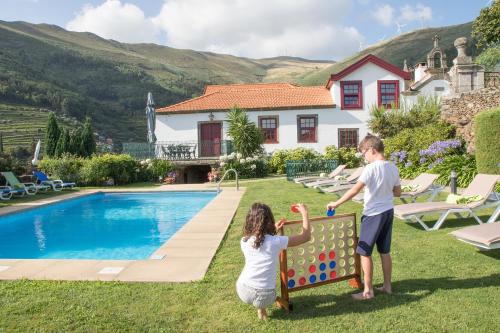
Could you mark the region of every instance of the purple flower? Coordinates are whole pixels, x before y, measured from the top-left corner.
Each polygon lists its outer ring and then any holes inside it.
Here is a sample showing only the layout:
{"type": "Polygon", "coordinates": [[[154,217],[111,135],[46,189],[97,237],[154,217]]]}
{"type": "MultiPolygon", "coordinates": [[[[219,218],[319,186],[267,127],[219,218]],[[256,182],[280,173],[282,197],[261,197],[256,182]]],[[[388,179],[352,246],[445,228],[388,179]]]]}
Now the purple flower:
{"type": "Polygon", "coordinates": [[[420,158],[419,162],[422,164],[426,162],[428,160],[424,157],[423,157],[421,158],[420,158]]]}
{"type": "Polygon", "coordinates": [[[438,158],[437,160],[436,158],[435,164],[439,164],[443,163],[444,159],[442,158],[438,158]]]}

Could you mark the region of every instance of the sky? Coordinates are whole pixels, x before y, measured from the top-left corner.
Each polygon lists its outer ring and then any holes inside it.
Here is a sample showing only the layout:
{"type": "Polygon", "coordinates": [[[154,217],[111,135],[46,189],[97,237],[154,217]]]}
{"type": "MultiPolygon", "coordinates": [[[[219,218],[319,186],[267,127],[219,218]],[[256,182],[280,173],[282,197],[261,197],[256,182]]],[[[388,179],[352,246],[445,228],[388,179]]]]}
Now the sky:
{"type": "Polygon", "coordinates": [[[310,59],[339,60],[370,45],[397,35],[425,27],[437,27],[465,23],[473,20],[479,15],[480,9],[490,5],[488,0],[280,0],[0,0],[0,20],[55,24],[71,31],[88,31],[105,38],[128,43],[155,43],[177,48],[224,53],[253,58],[262,58],[278,56],[294,56],[310,59]]]}

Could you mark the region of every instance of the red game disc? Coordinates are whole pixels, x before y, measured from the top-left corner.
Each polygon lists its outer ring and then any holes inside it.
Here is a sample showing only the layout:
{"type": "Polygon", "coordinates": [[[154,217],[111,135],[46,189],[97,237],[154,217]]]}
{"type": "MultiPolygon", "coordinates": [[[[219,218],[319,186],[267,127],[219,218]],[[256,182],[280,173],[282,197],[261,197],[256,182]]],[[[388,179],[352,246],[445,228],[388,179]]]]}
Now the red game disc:
{"type": "Polygon", "coordinates": [[[302,285],[303,285],[307,282],[306,281],[305,277],[301,277],[299,280],[299,284],[302,285]]]}
{"type": "Polygon", "coordinates": [[[288,272],[288,277],[291,278],[295,275],[295,271],[293,269],[289,269],[288,272]]]}
{"type": "Polygon", "coordinates": [[[298,206],[296,204],[292,204],[290,208],[292,212],[297,213],[299,213],[298,206]]]}
{"type": "Polygon", "coordinates": [[[331,271],[330,274],[330,278],[333,279],[336,277],[336,272],[335,271],[331,271]]]}
{"type": "Polygon", "coordinates": [[[333,260],[333,258],[334,260],[336,256],[335,251],[330,251],[329,254],[329,258],[333,260]]]}
{"type": "Polygon", "coordinates": [[[315,273],[316,271],[316,266],[314,265],[310,265],[309,270],[310,273],[315,273]]]}
{"type": "Polygon", "coordinates": [[[319,256],[319,260],[322,261],[323,261],[327,258],[326,257],[325,253],[321,253],[319,256]]]}

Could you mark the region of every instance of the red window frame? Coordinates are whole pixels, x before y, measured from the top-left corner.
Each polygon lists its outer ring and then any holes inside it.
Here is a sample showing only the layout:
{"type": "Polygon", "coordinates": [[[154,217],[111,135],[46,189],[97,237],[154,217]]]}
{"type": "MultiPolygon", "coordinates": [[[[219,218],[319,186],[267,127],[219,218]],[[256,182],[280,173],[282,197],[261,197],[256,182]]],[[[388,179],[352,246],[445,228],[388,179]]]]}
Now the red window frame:
{"type": "Polygon", "coordinates": [[[313,143],[317,142],[318,120],[318,115],[297,115],[297,143],[313,143]],[[308,126],[312,124],[314,126],[308,126]],[[304,132],[307,131],[307,133],[304,132]]]}
{"type": "Polygon", "coordinates": [[[274,144],[279,143],[278,134],[279,121],[279,117],[277,116],[260,116],[259,115],[258,120],[259,127],[263,133],[264,137],[264,144],[274,144]],[[264,124],[263,126],[264,121],[268,121],[269,120],[274,120],[275,124],[275,128],[264,128],[264,124]]]}
{"type": "Polygon", "coordinates": [[[357,128],[339,128],[338,131],[338,144],[339,148],[344,147],[350,147],[357,148],[359,144],[359,129],[357,128]]]}
{"type": "Polygon", "coordinates": [[[341,109],[362,109],[363,102],[362,95],[362,82],[363,81],[360,80],[356,81],[341,81],[340,83],[341,101],[341,109]],[[346,105],[345,100],[346,96],[348,98],[357,97],[359,103],[355,104],[347,104],[346,105]],[[353,85],[357,85],[358,89],[357,93],[354,93],[350,91],[346,91],[346,87],[344,86],[351,86],[353,85]]]}
{"type": "Polygon", "coordinates": [[[391,103],[383,103],[383,96],[392,96],[393,98],[395,107],[398,108],[399,106],[399,81],[397,80],[378,80],[377,82],[378,100],[378,106],[383,106],[387,108],[391,108],[391,103]],[[392,92],[388,92],[384,90],[387,89],[381,86],[386,84],[394,84],[394,91],[392,92]]]}

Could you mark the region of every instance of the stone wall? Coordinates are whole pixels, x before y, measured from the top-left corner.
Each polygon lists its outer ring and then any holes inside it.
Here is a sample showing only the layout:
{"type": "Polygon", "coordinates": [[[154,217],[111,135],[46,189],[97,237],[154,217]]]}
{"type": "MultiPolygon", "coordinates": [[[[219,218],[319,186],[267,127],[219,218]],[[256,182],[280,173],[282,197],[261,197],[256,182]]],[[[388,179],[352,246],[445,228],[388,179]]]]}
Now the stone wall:
{"type": "Polygon", "coordinates": [[[456,126],[458,134],[467,142],[468,152],[473,154],[474,150],[474,142],[473,119],[475,115],[482,111],[495,107],[500,107],[500,87],[497,85],[492,85],[479,90],[475,90],[470,92],[462,93],[442,99],[442,109],[441,116],[450,123],[456,126]]]}
{"type": "Polygon", "coordinates": [[[485,72],[484,75],[484,86],[487,87],[499,87],[500,85],[500,72],[496,71],[497,72],[485,72]]]}

